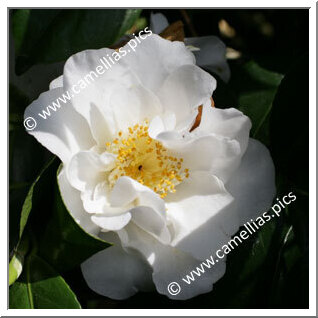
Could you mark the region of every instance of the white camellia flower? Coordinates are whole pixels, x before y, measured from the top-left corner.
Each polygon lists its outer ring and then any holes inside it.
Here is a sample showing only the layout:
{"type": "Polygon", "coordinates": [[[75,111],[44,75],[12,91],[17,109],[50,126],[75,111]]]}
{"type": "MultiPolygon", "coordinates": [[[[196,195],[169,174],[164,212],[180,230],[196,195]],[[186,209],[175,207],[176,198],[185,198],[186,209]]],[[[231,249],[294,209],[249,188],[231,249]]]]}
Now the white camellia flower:
{"type": "MultiPolygon", "coordinates": [[[[175,296],[169,294],[167,287],[170,282],[180,282],[182,278],[228,241],[243,223],[260,215],[269,208],[275,193],[274,168],[269,152],[259,141],[248,138],[252,122],[237,109],[218,109],[211,106],[211,96],[216,87],[216,81],[212,76],[195,65],[195,58],[182,42],[171,42],[153,34],[139,44],[136,51],[123,57],[92,84],[45,120],[39,121],[36,129],[29,132],[42,144],[61,159],[63,166],[58,176],[60,191],[66,206],[77,223],[89,233],[115,244],[93,256],[82,264],[82,272],[89,287],[98,293],[114,299],[125,299],[140,291],[155,290],[174,299],[186,299],[211,291],[214,283],[225,274],[225,257],[203,275],[175,296]],[[201,104],[202,116],[199,126],[192,129],[201,104]]],[[[50,83],[50,90],[42,94],[25,110],[25,117],[35,116],[94,69],[101,57],[112,54],[114,50],[106,49],[88,50],[74,55],[66,61],[63,76],[50,83]]]]}

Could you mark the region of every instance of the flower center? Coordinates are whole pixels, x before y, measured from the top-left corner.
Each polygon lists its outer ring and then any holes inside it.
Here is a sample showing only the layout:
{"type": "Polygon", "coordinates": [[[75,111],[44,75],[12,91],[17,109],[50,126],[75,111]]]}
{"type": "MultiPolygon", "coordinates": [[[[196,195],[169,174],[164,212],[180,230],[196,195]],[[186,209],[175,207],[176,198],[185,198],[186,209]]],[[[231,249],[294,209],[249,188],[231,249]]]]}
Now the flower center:
{"type": "Polygon", "coordinates": [[[110,173],[108,177],[109,182],[112,188],[117,180],[120,176],[127,176],[136,180],[140,183],[150,188],[157,193],[163,198],[169,193],[175,193],[175,186],[181,183],[183,179],[189,177],[189,169],[182,169],[183,159],[175,157],[169,154],[168,150],[163,147],[162,143],[151,138],[148,134],[148,123],[147,119],[143,124],[137,124],[128,128],[126,133],[119,130],[118,137],[111,142],[106,143],[107,151],[116,155],[115,167],[110,173]]]}

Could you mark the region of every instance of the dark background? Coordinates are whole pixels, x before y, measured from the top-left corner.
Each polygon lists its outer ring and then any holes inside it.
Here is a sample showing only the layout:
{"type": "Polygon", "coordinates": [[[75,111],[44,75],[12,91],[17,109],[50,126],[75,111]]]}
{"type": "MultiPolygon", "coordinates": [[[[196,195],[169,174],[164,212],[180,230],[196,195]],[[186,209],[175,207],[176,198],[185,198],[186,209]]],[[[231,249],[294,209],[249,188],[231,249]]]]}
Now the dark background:
{"type": "MultiPolygon", "coordinates": [[[[218,78],[218,87],[213,97],[218,108],[237,107],[251,117],[253,123],[252,136],[266,144],[274,159],[277,176],[278,197],[292,191],[297,195],[297,201],[280,218],[264,226],[260,232],[233,251],[228,257],[226,275],[215,284],[213,292],[185,301],[174,301],[155,293],[140,293],[126,301],[115,301],[98,295],[89,289],[82,277],[78,264],[70,264],[67,269],[49,256],[50,247],[59,249],[51,240],[58,241],[51,230],[58,217],[54,208],[47,208],[56,202],[55,173],[59,163],[55,160],[46,175],[48,188],[38,187],[25,236],[29,245],[39,245],[38,254],[63,277],[73,290],[83,308],[308,308],[308,219],[309,215],[308,200],[309,105],[308,88],[309,11],[297,9],[242,9],[150,10],[144,9],[140,16],[148,21],[151,11],[164,13],[170,22],[183,20],[186,37],[210,35],[219,36],[227,46],[240,52],[240,58],[228,61],[233,75],[227,85],[218,78]],[[223,18],[235,31],[235,35],[227,37],[218,25],[223,18]]],[[[23,27],[20,19],[12,17],[18,12],[10,10],[10,58],[9,153],[10,209],[9,214],[10,256],[16,251],[19,240],[19,221],[24,200],[30,186],[48,161],[53,156],[32,137],[25,132],[22,122],[24,108],[43,91],[47,90],[49,82],[62,73],[64,58],[63,51],[67,57],[80,49],[97,48],[113,44],[115,37],[105,42],[96,36],[96,43],[88,47],[84,36],[79,35],[79,41],[72,46],[63,37],[67,38],[67,29],[62,25],[68,17],[80,17],[84,10],[33,10],[34,25],[29,26],[19,49],[17,45],[19,39],[11,32],[23,27]],[[61,27],[60,32],[43,31],[45,40],[35,38],[42,28],[41,19],[48,21],[52,19],[61,27]],[[55,37],[61,42],[62,50],[54,55],[51,49],[49,54],[45,51],[49,38],[55,37]],[[37,50],[35,55],[34,44],[37,50]]],[[[97,15],[90,23],[92,37],[101,27],[98,17],[104,10],[95,10],[97,15]]],[[[70,31],[75,36],[81,30],[76,28],[70,31]]],[[[11,286],[10,297],[14,297],[11,286]]]]}

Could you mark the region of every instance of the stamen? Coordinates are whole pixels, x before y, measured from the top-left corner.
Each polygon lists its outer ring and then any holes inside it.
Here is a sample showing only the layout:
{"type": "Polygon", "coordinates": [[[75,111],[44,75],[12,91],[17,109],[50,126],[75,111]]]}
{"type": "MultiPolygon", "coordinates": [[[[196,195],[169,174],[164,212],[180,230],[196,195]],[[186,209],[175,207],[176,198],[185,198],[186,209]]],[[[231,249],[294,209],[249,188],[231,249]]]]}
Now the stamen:
{"type": "Polygon", "coordinates": [[[111,187],[113,187],[118,178],[122,176],[127,176],[136,180],[140,183],[150,188],[157,193],[163,198],[167,196],[167,194],[176,192],[175,187],[183,181],[183,179],[189,177],[189,169],[182,169],[183,162],[183,158],[174,157],[161,143],[153,139],[148,135],[149,121],[147,120],[142,124],[137,124],[128,128],[127,131],[118,131],[118,137],[111,142],[106,142],[106,150],[116,155],[115,168],[109,173],[108,177],[111,187]]]}

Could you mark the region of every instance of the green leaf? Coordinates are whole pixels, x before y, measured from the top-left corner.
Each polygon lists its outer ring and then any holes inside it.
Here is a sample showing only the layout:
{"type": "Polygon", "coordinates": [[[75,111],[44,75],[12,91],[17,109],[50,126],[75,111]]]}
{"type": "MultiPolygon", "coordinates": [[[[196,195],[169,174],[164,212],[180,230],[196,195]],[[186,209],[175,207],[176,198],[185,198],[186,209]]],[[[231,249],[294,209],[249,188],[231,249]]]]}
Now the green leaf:
{"type": "Polygon", "coordinates": [[[51,63],[65,60],[73,54],[86,49],[96,49],[109,46],[115,43],[132,26],[139,16],[141,11],[140,9],[68,9],[34,10],[17,10],[13,12],[12,21],[14,26],[13,33],[16,47],[16,73],[21,74],[34,64],[39,63],[51,63]]]}
{"type": "Polygon", "coordinates": [[[43,196],[45,193],[43,190],[47,188],[44,180],[48,177],[49,177],[49,174],[50,170],[48,169],[53,163],[56,158],[54,157],[55,158],[51,159],[43,169],[31,186],[27,195],[24,202],[22,209],[20,221],[20,226],[19,237],[21,238],[29,217],[31,210],[32,210],[34,197],[35,192],[42,192],[43,196]]]}
{"type": "Polygon", "coordinates": [[[269,119],[271,114],[273,101],[278,87],[283,77],[283,75],[266,70],[262,68],[254,62],[251,61],[243,65],[233,65],[233,75],[230,81],[229,86],[226,90],[236,94],[237,98],[235,101],[230,101],[237,104],[235,106],[251,119],[252,122],[251,137],[255,138],[269,146],[269,119]]]}
{"type": "Polygon", "coordinates": [[[62,277],[57,274],[47,263],[37,256],[31,254],[27,259],[25,269],[22,275],[16,283],[9,288],[9,308],[12,309],[78,309],[81,307],[75,295],[62,277]]]}

